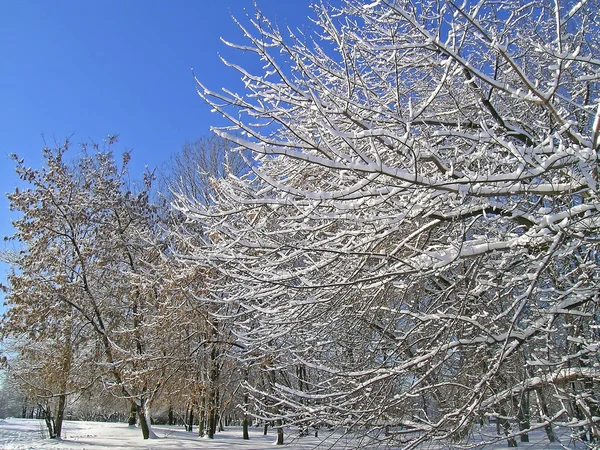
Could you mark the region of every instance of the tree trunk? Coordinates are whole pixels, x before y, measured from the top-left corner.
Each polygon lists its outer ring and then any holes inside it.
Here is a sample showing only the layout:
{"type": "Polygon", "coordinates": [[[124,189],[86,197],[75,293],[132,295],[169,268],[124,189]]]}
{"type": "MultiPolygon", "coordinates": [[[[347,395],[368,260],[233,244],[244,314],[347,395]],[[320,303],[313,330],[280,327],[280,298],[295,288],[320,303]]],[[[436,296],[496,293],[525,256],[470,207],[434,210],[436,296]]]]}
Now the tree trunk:
{"type": "Polygon", "coordinates": [[[202,410],[199,411],[198,422],[198,433],[199,437],[204,437],[205,433],[206,423],[205,416],[205,412],[202,410]]]}
{"type": "MultiPolygon", "coordinates": [[[[541,411],[542,419],[550,419],[550,414],[549,409],[546,402],[545,397],[541,388],[535,390],[537,396],[538,402],[539,407],[541,411]]],[[[556,439],[551,423],[548,423],[544,428],[550,443],[555,443],[556,439]]]]}
{"type": "Polygon", "coordinates": [[[64,412],[66,405],[66,394],[61,394],[58,399],[58,403],[56,415],[55,427],[55,431],[56,437],[60,438],[62,433],[62,428],[64,417],[64,412]]]}
{"type": "Polygon", "coordinates": [[[218,397],[219,395],[217,386],[218,372],[217,362],[218,352],[216,344],[212,344],[212,348],[210,354],[208,377],[208,384],[206,394],[207,431],[208,438],[213,439],[217,428],[217,419],[218,397]]]}
{"type": "MultiPolygon", "coordinates": [[[[524,393],[520,399],[519,398],[515,399],[515,403],[517,403],[517,416],[519,423],[519,430],[522,432],[530,428],[530,410],[529,393],[524,393]]],[[[528,433],[520,433],[520,441],[524,443],[529,442],[529,437],[528,433]]]]}
{"type": "MultiPolygon", "coordinates": [[[[244,413],[243,418],[243,440],[249,440],[249,429],[248,431],[249,426],[248,413],[247,415],[249,400],[249,394],[247,389],[245,389],[243,400],[244,413]]],[[[249,369],[246,367],[244,371],[244,382],[248,383],[249,377],[249,369]]]]}
{"type": "Polygon", "coordinates": [[[245,440],[249,440],[249,421],[247,412],[249,396],[247,392],[244,395],[244,407],[243,428],[243,439],[245,440]]]}
{"type": "Polygon", "coordinates": [[[247,415],[245,415],[243,421],[243,439],[245,440],[249,440],[249,421],[247,417],[247,415]]]}
{"type": "Polygon", "coordinates": [[[510,421],[506,418],[507,416],[506,411],[503,409],[500,410],[501,417],[498,418],[502,427],[507,438],[507,446],[512,448],[513,447],[518,447],[517,442],[515,438],[511,436],[511,430],[510,421]]]}
{"type": "Polygon", "coordinates": [[[61,380],[61,393],[58,397],[58,402],[56,411],[55,426],[55,436],[60,439],[62,432],[62,428],[64,416],[64,411],[66,406],[66,402],[68,387],[73,355],[73,349],[71,343],[72,327],[73,329],[72,318],[69,318],[67,322],[67,326],[64,330],[64,345],[62,349],[61,380]]]}
{"type": "Polygon", "coordinates": [[[215,381],[215,371],[211,371],[211,375],[208,388],[206,392],[205,400],[206,420],[207,421],[206,426],[207,436],[209,439],[213,439],[217,429],[217,411],[218,391],[216,390],[214,385],[215,381]]]}
{"type": "Polygon", "coordinates": [[[131,404],[128,421],[128,425],[131,427],[135,427],[136,426],[137,418],[137,407],[136,403],[132,400],[131,404]]]}
{"type": "Polygon", "coordinates": [[[150,432],[143,408],[139,407],[138,412],[140,424],[142,431],[143,439],[149,439],[150,432]]]}
{"type": "Polygon", "coordinates": [[[220,393],[218,388],[214,388],[213,409],[214,413],[213,426],[213,437],[217,431],[222,431],[221,416],[222,412],[220,412],[220,393]]]}
{"type": "MultiPolygon", "coordinates": [[[[283,423],[280,417],[274,421],[273,427],[274,425],[277,430],[277,436],[276,445],[283,445],[284,438],[283,433],[283,426],[282,428],[283,423]]],[[[269,373],[269,382],[271,389],[276,383],[276,376],[274,370],[269,373]]],[[[280,411],[279,406],[275,405],[273,408],[274,415],[279,417],[280,411]]]]}
{"type": "MultiPolygon", "coordinates": [[[[194,411],[193,405],[190,405],[187,416],[186,425],[186,431],[191,432],[193,431],[194,411]]],[[[204,436],[203,435],[203,432],[202,427],[199,432],[200,437],[204,436]]]]}
{"type": "Polygon", "coordinates": [[[276,422],[277,432],[277,436],[276,445],[283,445],[284,443],[284,439],[283,424],[281,419],[277,419],[276,422]]]}
{"type": "Polygon", "coordinates": [[[216,426],[216,422],[215,424],[216,418],[215,411],[213,405],[211,404],[208,409],[207,412],[207,436],[209,439],[213,439],[214,437],[216,426]]]}
{"type": "Polygon", "coordinates": [[[150,408],[147,404],[147,402],[142,400],[140,405],[138,405],[138,413],[140,420],[140,424],[142,431],[143,439],[153,439],[157,438],[156,434],[152,431],[150,422],[151,418],[150,412],[150,408]]]}
{"type": "Polygon", "coordinates": [[[52,439],[56,437],[55,428],[55,423],[52,417],[51,409],[49,405],[44,406],[40,405],[39,409],[42,413],[49,435],[49,438],[52,439]]]}
{"type": "Polygon", "coordinates": [[[198,410],[198,416],[199,436],[202,437],[205,435],[206,427],[206,405],[205,392],[203,392],[200,402],[198,410]]]}

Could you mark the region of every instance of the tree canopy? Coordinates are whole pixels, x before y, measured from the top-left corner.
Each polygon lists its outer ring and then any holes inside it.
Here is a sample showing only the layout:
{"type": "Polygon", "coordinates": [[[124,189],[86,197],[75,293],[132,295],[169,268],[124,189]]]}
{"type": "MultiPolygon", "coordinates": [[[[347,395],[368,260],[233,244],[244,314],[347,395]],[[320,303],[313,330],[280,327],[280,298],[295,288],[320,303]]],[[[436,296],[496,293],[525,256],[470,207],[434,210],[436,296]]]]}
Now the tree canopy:
{"type": "Polygon", "coordinates": [[[255,392],[268,398],[264,414],[311,425],[323,422],[389,432],[382,439],[399,439],[410,447],[429,439],[462,436],[484,416],[514,417],[522,433],[529,428],[529,397],[533,392],[551,440],[551,423],[585,424],[597,432],[594,386],[597,382],[598,228],[597,168],[600,125],[598,78],[598,5],[594,2],[488,2],[380,1],[369,3],[346,1],[339,7],[316,5],[317,38],[281,30],[259,14],[245,33],[247,44],[228,44],[242,51],[254,53],[265,67],[257,74],[228,63],[244,77],[245,92],[216,91],[198,81],[199,95],[232,123],[230,128],[215,128],[216,134],[254,152],[257,162],[249,176],[220,181],[216,204],[202,208],[192,201],[181,201],[177,207],[206,228],[206,238],[195,254],[201,263],[215,268],[219,296],[253,317],[236,328],[249,353],[267,359],[274,383],[255,392]],[[309,381],[281,373],[298,365],[307,368],[309,381]]]}

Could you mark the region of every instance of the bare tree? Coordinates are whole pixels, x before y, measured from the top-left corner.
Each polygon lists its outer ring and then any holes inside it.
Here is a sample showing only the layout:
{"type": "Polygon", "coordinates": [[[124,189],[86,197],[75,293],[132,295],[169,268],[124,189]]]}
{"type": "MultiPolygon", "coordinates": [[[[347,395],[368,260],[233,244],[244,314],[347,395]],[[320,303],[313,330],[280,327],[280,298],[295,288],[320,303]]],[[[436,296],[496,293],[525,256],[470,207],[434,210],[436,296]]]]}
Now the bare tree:
{"type": "Polygon", "coordinates": [[[161,169],[160,176],[160,188],[163,195],[172,200],[173,191],[188,198],[192,198],[201,203],[208,204],[213,201],[213,188],[210,181],[214,178],[218,179],[225,178],[229,174],[240,175],[248,170],[247,161],[242,153],[232,151],[234,146],[230,141],[211,135],[192,142],[185,143],[179,152],[174,153],[161,169]]]}
{"type": "MultiPolygon", "coordinates": [[[[237,373],[231,370],[230,350],[236,343],[231,334],[230,320],[223,320],[223,309],[207,298],[206,293],[213,286],[207,283],[213,271],[210,267],[189,270],[183,265],[174,265],[169,272],[173,286],[184,303],[187,316],[183,322],[189,335],[186,340],[188,353],[180,355],[186,362],[187,418],[188,428],[191,432],[195,416],[199,422],[199,435],[213,438],[218,429],[224,411],[225,401],[230,400],[236,390],[235,382],[240,383],[239,377],[233,377],[237,373]]],[[[184,145],[180,152],[173,155],[161,171],[161,189],[164,200],[173,202],[180,198],[192,199],[200,205],[211,205],[215,200],[215,190],[217,182],[230,176],[238,176],[248,171],[249,155],[232,151],[232,144],[228,141],[213,135],[184,145]]],[[[169,220],[170,234],[177,237],[166,251],[174,255],[188,254],[190,246],[202,239],[203,229],[187,221],[176,213],[169,220]]],[[[216,289],[213,294],[218,297],[220,293],[216,289]]]]}

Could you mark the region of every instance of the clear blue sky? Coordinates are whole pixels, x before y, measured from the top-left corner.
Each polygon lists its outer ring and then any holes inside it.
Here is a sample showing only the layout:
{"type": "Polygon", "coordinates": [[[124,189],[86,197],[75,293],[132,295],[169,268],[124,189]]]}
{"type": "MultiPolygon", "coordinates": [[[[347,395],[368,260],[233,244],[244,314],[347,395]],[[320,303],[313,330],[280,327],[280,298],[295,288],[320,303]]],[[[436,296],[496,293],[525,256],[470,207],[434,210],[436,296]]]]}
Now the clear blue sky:
{"type": "MultiPolygon", "coordinates": [[[[185,143],[209,133],[209,126],[223,123],[197,96],[191,70],[211,88],[218,89],[225,86],[242,90],[237,73],[224,67],[218,57],[219,53],[236,62],[244,61],[244,55],[238,55],[225,47],[219,37],[236,42],[244,42],[230,15],[246,20],[246,15],[255,12],[252,0],[95,0],[1,0],[0,5],[0,194],[0,237],[13,234],[6,193],[13,191],[18,181],[8,154],[16,153],[32,166],[40,167],[44,135],[48,145],[71,136],[74,142],[93,140],[99,142],[109,134],[120,134],[117,150],[132,149],[132,169],[136,178],[142,173],[144,165],[157,167],[185,143]]],[[[311,28],[306,16],[311,15],[309,0],[257,0],[258,6],[272,21],[295,28],[311,28]]],[[[7,266],[0,263],[0,279],[4,280],[7,266]]]]}

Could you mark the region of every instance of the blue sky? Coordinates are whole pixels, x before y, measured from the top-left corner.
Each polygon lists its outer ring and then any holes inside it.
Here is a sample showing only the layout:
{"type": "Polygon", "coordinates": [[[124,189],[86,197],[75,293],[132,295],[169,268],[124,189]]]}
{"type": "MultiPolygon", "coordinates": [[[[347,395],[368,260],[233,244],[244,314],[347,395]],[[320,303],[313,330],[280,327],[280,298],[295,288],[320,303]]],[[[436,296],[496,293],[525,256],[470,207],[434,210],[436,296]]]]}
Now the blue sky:
{"type": "MultiPolygon", "coordinates": [[[[171,1],[121,0],[86,1],[64,0],[1,0],[0,5],[0,194],[0,237],[13,234],[6,193],[13,191],[18,181],[8,154],[17,153],[30,165],[39,168],[44,140],[50,145],[71,136],[74,143],[93,140],[99,142],[109,134],[120,134],[117,150],[132,149],[132,170],[135,178],[141,174],[145,165],[156,168],[187,141],[191,141],[209,133],[209,126],[223,123],[196,94],[192,72],[211,88],[218,89],[225,86],[240,90],[239,75],[223,66],[218,57],[219,53],[231,60],[244,63],[244,56],[233,52],[220,41],[221,36],[230,41],[243,42],[240,32],[231,19],[232,15],[243,20],[254,12],[253,0],[177,0],[171,1]]],[[[311,15],[309,0],[256,0],[265,15],[278,24],[306,28],[311,26],[306,16],[311,15]]],[[[0,263],[0,279],[4,279],[8,267],[0,263]]]]}

